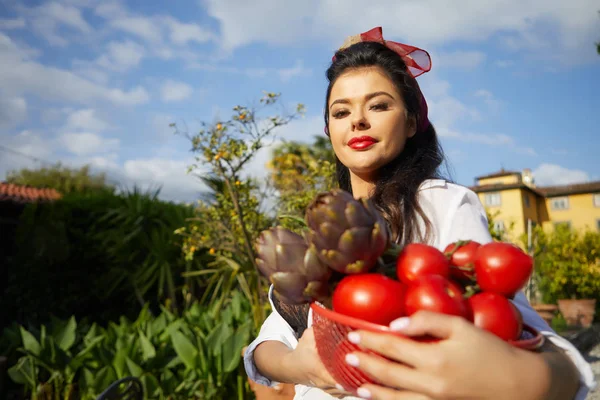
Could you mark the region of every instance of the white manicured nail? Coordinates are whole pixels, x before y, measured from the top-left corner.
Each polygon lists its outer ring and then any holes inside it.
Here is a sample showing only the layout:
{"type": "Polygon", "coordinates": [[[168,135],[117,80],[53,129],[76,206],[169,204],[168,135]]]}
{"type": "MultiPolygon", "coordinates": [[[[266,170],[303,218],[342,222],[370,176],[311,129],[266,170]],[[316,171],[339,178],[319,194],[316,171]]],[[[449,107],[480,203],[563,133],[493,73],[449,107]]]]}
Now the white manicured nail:
{"type": "Polygon", "coordinates": [[[390,329],[393,331],[401,331],[407,328],[410,322],[410,318],[408,317],[402,317],[395,320],[390,323],[390,329]]]}
{"type": "Polygon", "coordinates": [[[369,399],[371,398],[371,394],[369,390],[361,387],[357,391],[358,396],[359,396],[364,399],[369,399]]]}
{"type": "Polygon", "coordinates": [[[357,332],[349,332],[347,336],[348,339],[351,343],[358,344],[360,343],[360,334],[357,332]]]}
{"type": "Polygon", "coordinates": [[[359,365],[359,360],[357,356],[353,354],[347,354],[345,358],[347,364],[356,367],[359,365]]]}
{"type": "Polygon", "coordinates": [[[337,383],[336,382],[336,386],[335,384],[336,389],[342,392],[345,392],[346,391],[344,387],[337,383]]]}

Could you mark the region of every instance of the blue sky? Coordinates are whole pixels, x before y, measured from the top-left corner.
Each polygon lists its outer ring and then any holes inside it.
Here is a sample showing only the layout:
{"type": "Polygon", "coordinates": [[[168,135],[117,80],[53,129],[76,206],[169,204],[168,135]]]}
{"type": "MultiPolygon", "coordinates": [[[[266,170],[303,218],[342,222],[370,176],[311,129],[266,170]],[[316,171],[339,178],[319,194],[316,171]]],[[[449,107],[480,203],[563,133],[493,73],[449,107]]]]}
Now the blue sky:
{"type": "MultiPolygon", "coordinates": [[[[436,127],[458,183],[471,185],[475,176],[506,169],[531,168],[539,185],[562,184],[600,179],[600,163],[594,160],[600,148],[600,56],[595,53],[595,42],[600,41],[600,8],[596,0],[489,0],[428,0],[410,1],[382,0],[377,2],[321,0],[292,1],[272,0],[207,0],[167,2],[78,0],[32,1],[3,0],[0,9],[0,145],[15,152],[0,149],[0,181],[8,170],[59,161],[72,166],[91,164],[95,170],[105,172],[114,180],[129,185],[163,185],[163,198],[190,201],[202,187],[185,169],[193,161],[186,138],[173,135],[169,122],[186,123],[192,132],[200,122],[228,116],[232,106],[258,100],[262,90],[281,92],[285,104],[305,103],[307,115],[277,132],[283,140],[308,140],[323,133],[322,110],[326,83],[324,74],[334,50],[349,36],[382,25],[384,37],[427,49],[432,56],[433,70],[418,79],[430,106],[430,119],[436,127]]],[[[251,172],[260,177],[270,153],[267,148],[253,161],[251,172]]]]}

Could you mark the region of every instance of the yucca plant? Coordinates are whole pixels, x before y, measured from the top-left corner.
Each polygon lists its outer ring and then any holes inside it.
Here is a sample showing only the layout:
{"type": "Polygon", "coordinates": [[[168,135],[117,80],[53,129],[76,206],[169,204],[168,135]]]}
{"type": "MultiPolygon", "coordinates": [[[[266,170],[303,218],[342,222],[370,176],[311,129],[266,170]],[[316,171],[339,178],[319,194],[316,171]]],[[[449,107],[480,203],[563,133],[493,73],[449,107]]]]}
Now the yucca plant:
{"type": "Polygon", "coordinates": [[[179,288],[183,283],[181,276],[193,261],[186,261],[181,255],[181,238],[173,233],[175,229],[185,223],[186,219],[193,215],[190,207],[182,205],[164,202],[159,199],[160,190],[143,192],[137,188],[123,193],[117,206],[108,210],[97,222],[104,228],[98,231],[112,261],[112,267],[102,279],[106,282],[111,282],[107,295],[125,285],[129,286],[141,305],[149,301],[170,299],[170,303],[177,309],[179,288]]]}

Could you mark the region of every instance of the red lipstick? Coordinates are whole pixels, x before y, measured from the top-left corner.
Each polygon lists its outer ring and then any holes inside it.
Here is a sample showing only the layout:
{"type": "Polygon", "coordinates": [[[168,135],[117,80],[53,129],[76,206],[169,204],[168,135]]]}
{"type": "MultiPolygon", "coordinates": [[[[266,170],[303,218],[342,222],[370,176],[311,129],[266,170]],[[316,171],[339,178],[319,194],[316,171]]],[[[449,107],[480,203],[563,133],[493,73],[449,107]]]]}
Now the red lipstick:
{"type": "Polygon", "coordinates": [[[376,143],[377,143],[377,140],[369,136],[359,136],[361,137],[356,137],[351,139],[348,143],[349,147],[355,150],[363,150],[367,149],[376,143]]]}

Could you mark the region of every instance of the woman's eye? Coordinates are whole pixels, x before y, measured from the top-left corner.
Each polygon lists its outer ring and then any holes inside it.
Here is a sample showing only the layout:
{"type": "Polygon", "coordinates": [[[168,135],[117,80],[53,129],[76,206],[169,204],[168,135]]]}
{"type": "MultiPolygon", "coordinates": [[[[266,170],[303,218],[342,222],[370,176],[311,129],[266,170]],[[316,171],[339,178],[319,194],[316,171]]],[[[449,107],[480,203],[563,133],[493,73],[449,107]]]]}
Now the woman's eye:
{"type": "Polygon", "coordinates": [[[371,109],[376,110],[387,110],[389,107],[388,103],[379,103],[372,106],[371,105],[371,109]]]}
{"type": "Polygon", "coordinates": [[[349,114],[350,113],[346,110],[338,110],[334,112],[333,115],[334,118],[341,118],[349,114]]]}

